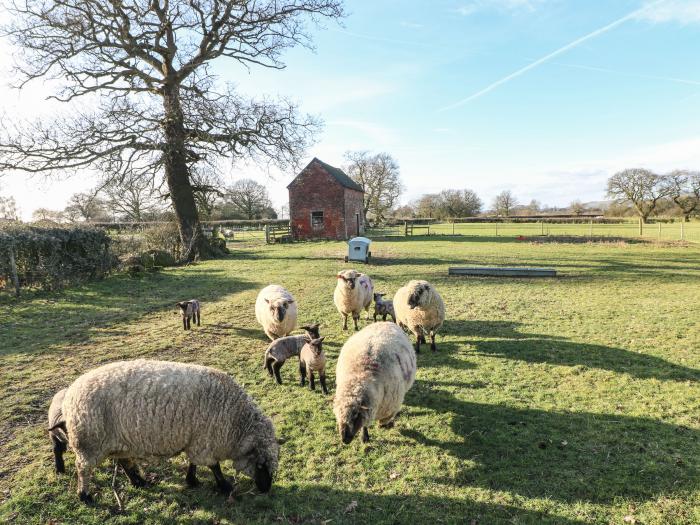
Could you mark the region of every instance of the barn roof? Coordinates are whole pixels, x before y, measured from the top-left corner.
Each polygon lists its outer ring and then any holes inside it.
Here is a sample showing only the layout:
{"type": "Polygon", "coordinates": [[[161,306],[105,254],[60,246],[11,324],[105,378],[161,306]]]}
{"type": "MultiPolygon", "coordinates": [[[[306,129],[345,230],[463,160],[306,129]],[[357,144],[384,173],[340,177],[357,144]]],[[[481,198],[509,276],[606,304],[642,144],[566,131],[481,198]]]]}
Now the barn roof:
{"type": "MultiPolygon", "coordinates": [[[[315,157],[312,160],[301,173],[311,166],[314,162],[318,164],[332,177],[342,186],[357,191],[364,192],[363,188],[340,169],[332,166],[315,157]]],[[[291,183],[286,187],[289,188],[292,183],[291,183]]],[[[302,174],[300,173],[297,177],[302,174]]]]}

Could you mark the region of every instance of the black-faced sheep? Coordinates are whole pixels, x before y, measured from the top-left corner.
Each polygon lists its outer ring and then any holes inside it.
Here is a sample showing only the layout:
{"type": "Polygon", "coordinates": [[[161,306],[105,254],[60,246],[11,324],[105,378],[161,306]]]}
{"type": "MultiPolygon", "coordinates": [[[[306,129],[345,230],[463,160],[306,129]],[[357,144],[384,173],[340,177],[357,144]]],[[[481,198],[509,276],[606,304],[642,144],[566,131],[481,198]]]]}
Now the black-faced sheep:
{"type": "Polygon", "coordinates": [[[263,328],[270,340],[274,340],[288,335],[293,331],[296,326],[297,318],[297,305],[292,295],[280,285],[269,285],[261,290],[257,297],[255,307],[255,312],[257,321],[263,328]]]}
{"type": "Polygon", "coordinates": [[[200,326],[201,316],[201,309],[199,301],[195,299],[192,299],[188,301],[182,301],[175,304],[179,307],[182,319],[184,330],[190,330],[191,321],[194,320],[197,326],[200,326]]]}
{"type": "Polygon", "coordinates": [[[429,335],[431,340],[431,350],[436,351],[435,336],[445,320],[445,307],[441,296],[431,284],[423,280],[413,280],[396,292],[393,302],[398,324],[413,333],[416,338],[415,351],[420,352],[420,343],[426,343],[425,334],[429,335]]]}
{"type": "Polygon", "coordinates": [[[136,360],[112,363],[83,374],[67,390],[62,406],[67,433],[76,456],[78,475],[78,491],[81,501],[91,502],[90,483],[93,469],[105,458],[169,458],[184,452],[192,465],[187,477],[188,482],[196,484],[196,465],[208,465],[214,474],[220,491],[230,492],[232,488],[221,472],[219,462],[230,458],[236,470],[241,471],[253,478],[259,490],[266,492],[270,490],[277,467],[279,450],[271,420],[265,416],[240,386],[228,375],[216,369],[197,365],[160,361],[136,360]]]}
{"type": "Polygon", "coordinates": [[[278,384],[282,384],[280,372],[281,367],[290,357],[299,355],[304,345],[309,341],[320,337],[319,328],[320,325],[318,323],[301,327],[307,332],[302,335],[289,336],[280,338],[273,341],[266,350],[264,360],[264,367],[270,376],[274,376],[278,384]]]}
{"type": "Polygon", "coordinates": [[[373,320],[376,322],[377,316],[381,314],[383,322],[387,320],[387,316],[391,316],[393,322],[397,322],[392,300],[383,300],[384,293],[373,293],[375,303],[373,320]]]}
{"type": "Polygon", "coordinates": [[[322,346],[323,337],[311,340],[306,343],[301,350],[299,357],[299,361],[300,383],[302,387],[305,385],[306,374],[308,373],[309,379],[309,385],[311,390],[315,390],[314,372],[318,373],[321,386],[324,394],[328,394],[326,383],[326,375],[325,373],[326,359],[322,346]]]}
{"type": "Polygon", "coordinates": [[[400,409],[405,395],[414,382],[416,371],[416,355],[407,336],[396,324],[389,322],[379,322],[366,327],[358,333],[349,338],[341,350],[336,369],[336,391],[333,408],[342,443],[349,444],[362,428],[362,441],[366,443],[369,439],[368,426],[375,420],[379,422],[380,426],[389,427],[400,409]]]}
{"type": "Polygon", "coordinates": [[[367,318],[369,318],[369,307],[371,304],[373,296],[373,284],[369,276],[353,270],[343,270],[337,274],[337,283],[334,293],[334,304],[344,319],[343,326],[343,330],[347,330],[348,316],[351,314],[354,322],[355,330],[358,330],[358,322],[360,314],[363,309],[367,312],[367,318]]]}

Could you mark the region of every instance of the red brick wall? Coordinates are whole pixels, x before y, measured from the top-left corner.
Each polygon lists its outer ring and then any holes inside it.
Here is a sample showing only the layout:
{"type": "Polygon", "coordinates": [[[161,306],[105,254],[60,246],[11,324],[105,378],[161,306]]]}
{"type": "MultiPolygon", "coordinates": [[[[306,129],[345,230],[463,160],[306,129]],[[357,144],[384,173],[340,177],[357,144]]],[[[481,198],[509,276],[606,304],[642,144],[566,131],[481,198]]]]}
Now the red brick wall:
{"type": "Polygon", "coordinates": [[[347,238],[364,235],[364,224],[362,208],[364,195],[361,192],[345,188],[345,221],[347,238]],[[359,217],[360,232],[357,231],[357,219],[359,217]]]}
{"type": "Polygon", "coordinates": [[[290,221],[294,237],[298,239],[346,239],[344,211],[344,192],[345,188],[323,170],[319,165],[313,164],[302,172],[292,183],[289,187],[289,197],[290,221]],[[323,229],[312,229],[311,224],[311,211],[324,211],[324,222],[323,229]]]}

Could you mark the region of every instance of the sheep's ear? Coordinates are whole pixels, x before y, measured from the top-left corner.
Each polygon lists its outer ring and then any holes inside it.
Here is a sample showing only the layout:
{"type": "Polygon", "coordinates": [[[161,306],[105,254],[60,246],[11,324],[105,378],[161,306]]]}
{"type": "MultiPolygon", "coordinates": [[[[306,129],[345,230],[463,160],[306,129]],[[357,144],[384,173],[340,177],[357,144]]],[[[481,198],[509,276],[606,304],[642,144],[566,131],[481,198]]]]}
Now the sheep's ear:
{"type": "Polygon", "coordinates": [[[294,299],[291,299],[286,302],[289,304],[291,304],[295,302],[294,299]]]}
{"type": "Polygon", "coordinates": [[[337,276],[338,279],[344,279],[344,276],[340,273],[338,273],[337,276]]]}
{"type": "Polygon", "coordinates": [[[270,302],[269,300],[265,298],[266,299],[264,299],[267,304],[271,303],[270,302]]]}

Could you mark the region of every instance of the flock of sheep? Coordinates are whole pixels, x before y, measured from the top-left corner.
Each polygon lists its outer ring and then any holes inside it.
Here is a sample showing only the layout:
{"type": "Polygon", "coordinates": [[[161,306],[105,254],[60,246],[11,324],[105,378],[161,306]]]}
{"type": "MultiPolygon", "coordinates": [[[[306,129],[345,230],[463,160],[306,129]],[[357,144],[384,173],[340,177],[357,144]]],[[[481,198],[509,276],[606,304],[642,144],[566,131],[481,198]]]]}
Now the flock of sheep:
{"type": "MultiPolygon", "coordinates": [[[[262,413],[250,396],[227,374],[219,370],[199,365],[141,359],[111,363],[89,371],[54,396],[49,409],[49,434],[53,444],[56,472],[65,472],[63,454],[69,445],[75,453],[79,499],[86,503],[92,502],[90,486],[93,469],[108,457],[116,460],[134,486],[146,485],[136,461],[172,457],[184,452],[190,462],[185,481],[192,487],[198,484],[197,465],[210,467],[220,491],[229,494],[233,488],[220,469],[220,461],[231,459],[235,469],[251,477],[261,492],[269,492],[278,464],[279,447],[272,421],[262,413]]],[[[336,366],[336,391],[332,405],[342,443],[349,444],[361,430],[363,443],[369,440],[368,428],[375,420],[382,427],[391,427],[416,374],[416,355],[429,335],[432,350],[436,350],[435,337],[445,318],[444,304],[437,290],[426,281],[413,280],[397,291],[392,302],[383,300],[383,294],[375,293],[371,277],[353,270],[344,270],[337,274],[334,302],[344,320],[343,329],[347,329],[348,316],[352,316],[356,332],[343,344],[336,366]],[[359,331],[358,322],[362,310],[368,311],[374,298],[375,304],[374,318],[391,316],[396,322],[376,322],[359,331]],[[415,352],[403,329],[416,336],[415,352]]],[[[318,324],[303,326],[304,335],[290,335],[297,325],[297,305],[292,295],[280,285],[270,285],[261,290],[255,304],[256,318],[271,341],[264,355],[264,369],[281,384],[280,368],[288,358],[299,356],[300,383],[304,387],[308,375],[310,388],[314,390],[316,373],[324,394],[328,393],[326,382],[326,361],[318,324]]],[[[185,330],[189,329],[192,320],[200,325],[200,306],[197,300],[178,302],[185,330]]]]}

